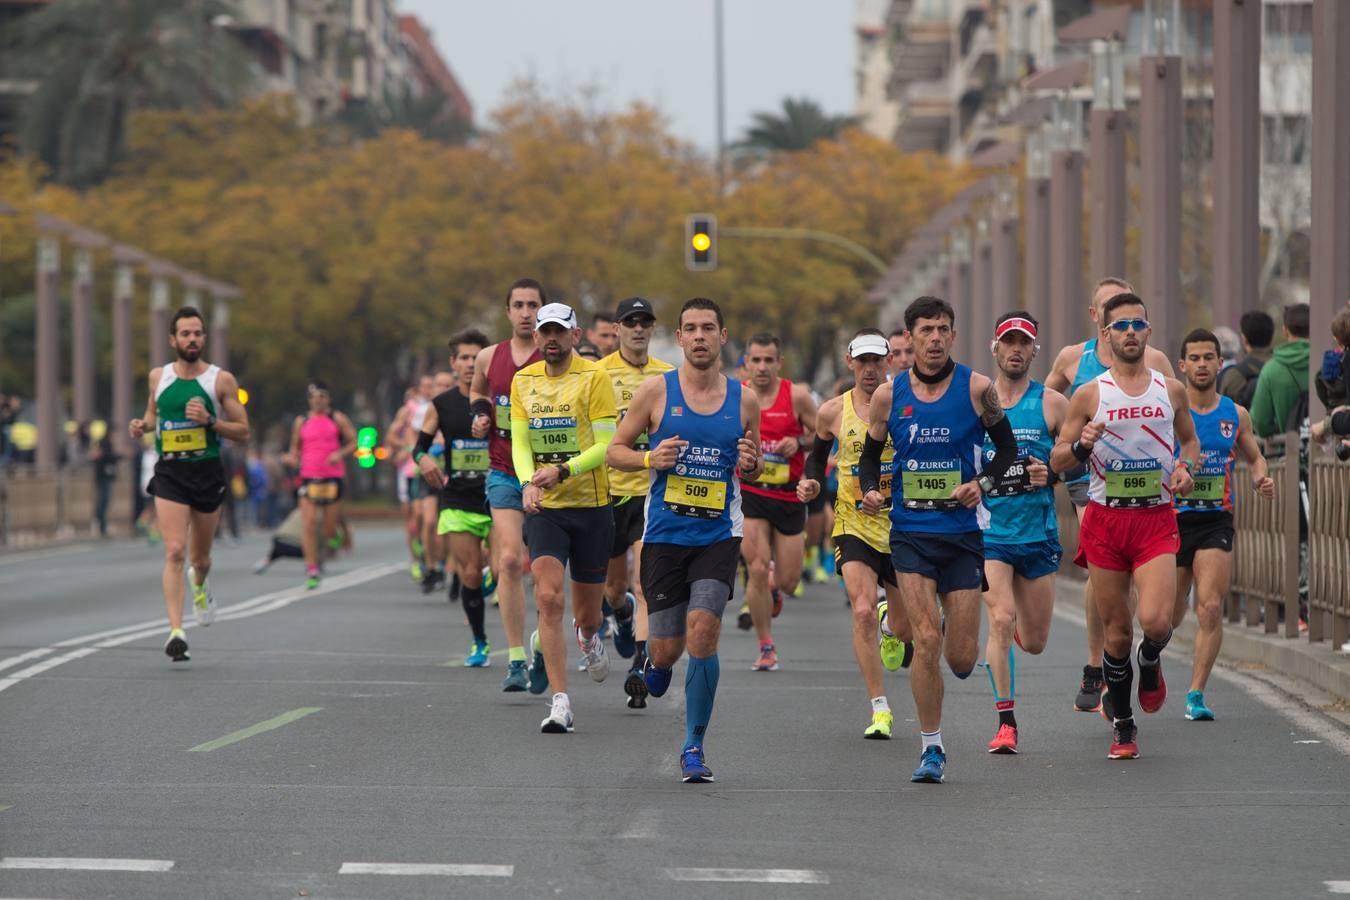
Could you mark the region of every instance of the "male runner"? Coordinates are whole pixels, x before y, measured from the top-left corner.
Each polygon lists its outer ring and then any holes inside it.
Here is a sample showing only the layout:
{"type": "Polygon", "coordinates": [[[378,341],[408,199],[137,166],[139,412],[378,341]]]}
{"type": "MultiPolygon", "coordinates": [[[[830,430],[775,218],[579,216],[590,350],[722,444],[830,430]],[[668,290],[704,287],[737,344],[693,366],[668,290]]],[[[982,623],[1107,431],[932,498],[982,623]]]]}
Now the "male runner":
{"type": "MultiPolygon", "coordinates": [[[[1062,557],[1053,493],[1047,464],[1067,407],[1067,399],[1027,376],[1038,351],[1038,323],[1027,311],[1017,310],[998,317],[990,350],[998,371],[993,384],[1019,446],[1017,463],[986,494],[987,523],[983,530],[986,588],[983,597],[989,623],[985,657],[999,723],[996,733],[988,748],[991,754],[1017,754],[1019,733],[1015,713],[1015,664],[1013,643],[1029,654],[1039,655],[1047,643],[1054,600],[1055,577],[1062,557]]],[[[984,447],[985,459],[992,460],[997,451],[987,438],[984,447]]]]}
{"type": "Polygon", "coordinates": [[[306,587],[313,590],[319,586],[321,554],[315,519],[322,517],[323,549],[328,549],[336,538],[339,506],[342,496],[346,471],[345,460],[356,450],[356,432],[350,420],[343,412],[332,410],[330,393],[326,384],[316,379],[308,387],[309,414],[295,418],[287,459],[289,465],[298,467],[301,484],[298,494],[302,518],[302,545],[306,568],[306,587]]]}
{"type": "MultiPolygon", "coordinates": [[[[616,627],[614,637],[616,649],[623,657],[633,659],[624,683],[629,708],[645,708],[646,687],[642,677],[648,633],[647,612],[640,585],[641,541],[649,479],[645,473],[614,470],[609,473],[610,492],[613,497],[614,541],[611,550],[604,598],[614,612],[616,627]],[[634,554],[634,576],[630,582],[628,555],[631,546],[634,554]],[[630,583],[635,583],[635,591],[629,592],[630,583]]],[[[621,301],[616,311],[619,349],[599,362],[612,381],[618,418],[621,424],[637,388],[648,378],[671,370],[673,365],[648,355],[648,350],[656,320],[650,302],[639,296],[621,301]]],[[[647,435],[641,433],[634,448],[645,452],[648,448],[647,435]]]]}
{"type": "Polygon", "coordinates": [[[944,779],[946,758],[941,731],[943,681],[937,665],[943,650],[955,676],[968,678],[978,657],[981,588],[983,581],[983,544],[976,513],[983,494],[998,483],[1015,460],[1018,444],[990,379],[954,361],[949,354],[956,335],[954,310],[945,300],[924,295],[907,307],[904,320],[913,337],[917,357],[907,376],[903,374],[877,389],[869,410],[869,426],[858,468],[864,513],[879,513],[887,499],[881,490],[882,454],[888,434],[894,446],[899,489],[892,492],[890,550],[914,638],[915,660],[911,667],[911,686],[921,731],[922,759],[911,777],[914,782],[941,783],[944,779]],[[986,432],[997,450],[980,475],[981,445],[986,432]]]}
{"type": "Polygon", "coordinates": [[[412,447],[421,428],[422,420],[436,391],[433,375],[427,374],[419,378],[411,395],[396,414],[387,432],[390,444],[395,448],[394,461],[398,471],[398,497],[404,517],[411,562],[410,575],[415,582],[422,583],[426,576],[424,536],[427,530],[423,519],[427,509],[419,502],[426,493],[411,457],[412,447]]]}
{"type": "MultiPolygon", "coordinates": [[[[1066,346],[1059,352],[1045,381],[1045,386],[1070,398],[1076,390],[1107,370],[1112,362],[1110,341],[1100,341],[1096,336],[1086,341],[1066,346]]],[[[1101,658],[1103,639],[1102,626],[1089,582],[1084,591],[1085,615],[1089,657],[1074,704],[1076,710],[1089,712],[1101,711],[1105,688],[1101,658]]],[[[1129,283],[1119,278],[1109,277],[1099,280],[1094,289],[1088,311],[1094,336],[1099,332],[1103,305],[1115,295],[1134,292],[1129,283]]],[[[1088,472],[1081,466],[1064,475],[1069,496],[1074,505],[1080,528],[1088,502],[1088,472]]],[[[1166,353],[1151,347],[1146,352],[1144,364],[1171,378],[1175,374],[1166,353]]]]}
{"type": "Polygon", "coordinates": [[[574,635],[593,681],[601,682],[608,676],[609,662],[598,632],[614,524],[610,509],[605,452],[615,432],[616,414],[612,384],[599,365],[572,353],[580,334],[572,307],[554,302],[539,309],[534,339],[543,359],[520,370],[513,378],[511,392],[512,452],[525,512],[525,532],[539,615],[539,642],[549,683],[554,692],[550,712],[540,725],[543,733],[572,733],[573,714],[567,688],[567,657],[563,619],[565,605],[564,570],[570,565],[574,635]]]}
{"type": "Polygon", "coordinates": [[[227,484],[220,458],[220,438],[246,444],[250,433],[246,411],[238,399],[238,384],[233,374],[201,359],[206,340],[204,319],[197,309],[186,305],[175,312],[171,320],[169,342],[177,357],[172,364],[152,369],[149,375],[149,400],[143,417],[129,421],[129,433],[134,442],[153,429],[159,456],[147,492],[155,498],[155,510],[166,553],[161,585],[171,631],[164,650],[174,663],[190,659],[182,623],[184,596],[184,557],[190,557],[194,618],[205,627],[215,620],[215,603],[207,584],[212,563],[210,553],[227,484]]]}
{"type": "MultiPolygon", "coordinates": [[[[425,573],[421,586],[423,594],[430,594],[446,586],[446,562],[448,554],[448,541],[438,530],[440,504],[437,493],[429,489],[425,483],[419,483],[420,494],[415,503],[418,508],[422,530],[421,535],[425,559],[425,573]]],[[[426,416],[430,414],[434,406],[434,398],[453,389],[457,381],[452,368],[441,366],[434,371],[433,380],[432,402],[423,413],[422,422],[424,427],[426,416]]],[[[429,453],[440,468],[445,466],[443,455],[446,449],[443,440],[433,431],[435,438],[429,453]]],[[[425,428],[419,428],[413,440],[419,437],[425,428]]],[[[424,479],[419,467],[417,478],[424,479]]]]}
{"type": "Polygon", "coordinates": [[[816,418],[816,433],[803,478],[798,485],[798,496],[805,501],[818,494],[825,475],[826,463],[837,438],[839,447],[837,459],[839,487],[836,497],[833,536],[836,558],[853,614],[853,646],[871,705],[872,716],[863,738],[888,740],[892,737],[893,715],[884,691],[882,665],[894,672],[912,661],[912,644],[889,548],[890,525],[885,508],[889,506],[894,449],[888,438],[882,454],[882,492],[885,498],[882,510],[871,515],[862,511],[863,492],[858,487],[858,464],[864,445],[872,399],[877,389],[885,382],[890,349],[880,329],[866,328],[859,330],[848,346],[846,363],[857,385],[822,404],[816,418]],[[878,586],[884,589],[886,599],[878,603],[878,586]],[[878,627],[882,628],[878,654],[878,627]]]}
{"type": "Polygon", "coordinates": [[[616,325],[616,320],[607,313],[603,312],[598,312],[593,315],[591,324],[586,333],[586,341],[595,347],[601,358],[617,351],[620,345],[620,340],[616,325]]]}
{"type": "Polygon", "coordinates": [[[493,522],[489,544],[492,557],[492,570],[496,573],[498,602],[508,646],[508,670],[502,686],[504,692],[521,692],[528,686],[536,695],[548,690],[544,664],[536,649],[535,667],[527,673],[524,639],[524,590],[522,574],[524,510],[512,458],[510,397],[513,377],[518,370],[541,359],[534,342],[535,318],[546,297],[542,285],[532,278],[520,278],[509,288],[506,300],[506,313],[512,329],[510,339],[481,350],[476,360],[470,393],[473,416],[472,438],[489,440],[490,469],[484,486],[493,522]]]}
{"type": "Polygon", "coordinates": [[[796,385],[779,375],[782,363],[781,342],[775,335],[760,333],[752,336],[746,351],[746,365],[751,377],[744,383],[755,392],[761,412],[759,432],[762,440],[763,467],[757,480],[743,483],[744,540],[741,547],[748,571],[746,594],[748,610],[759,641],[759,651],[753,671],[776,671],[780,665],[771,633],[771,620],[781,611],[782,597],[795,592],[801,579],[807,506],[797,498],[796,488],[805,464],[805,435],[814,431],[816,406],[805,385],[796,385]],[[774,583],[770,584],[771,568],[774,583]]]}
{"type": "Polygon", "coordinates": [[[1130,292],[1106,300],[1102,310],[1102,339],[1111,343],[1112,367],[1073,393],[1051,461],[1051,469],[1061,473],[1081,463],[1090,463],[1090,502],[1083,517],[1076,563],[1086,565],[1104,630],[1103,665],[1114,728],[1109,759],[1137,758],[1138,749],[1130,695],[1134,677],[1130,659],[1133,628],[1129,586],[1132,578],[1138,593],[1138,615],[1143,635],[1137,654],[1140,667],[1139,705],[1147,713],[1157,712],[1167,697],[1159,655],[1170,639],[1176,591],[1178,534],[1172,498],[1189,494],[1200,448],[1182,384],[1145,364],[1145,352],[1151,331],[1144,302],[1130,292]],[[1174,464],[1174,439],[1181,449],[1174,464]]]}
{"type": "Polygon", "coordinates": [[[460,584],[460,597],[473,634],[473,643],[464,664],[468,667],[488,667],[490,647],[484,627],[484,600],[482,590],[482,543],[489,535],[492,520],[488,513],[484,487],[489,467],[487,438],[473,438],[469,391],[476,359],[489,342],[481,332],[469,328],[449,340],[456,385],[436,396],[425,418],[413,453],[421,474],[438,493],[438,535],[448,536],[450,557],[460,584]],[[444,444],[443,469],[430,452],[438,430],[444,444]]]}
{"type": "Polygon", "coordinates": [[[1175,499],[1179,540],[1176,598],[1172,621],[1174,628],[1184,620],[1189,592],[1194,584],[1197,626],[1191,684],[1186,701],[1185,718],[1196,722],[1215,719],[1203,693],[1221,646],[1223,600],[1229,586],[1234,535],[1232,465],[1239,454],[1251,469],[1253,486],[1260,497],[1272,497],[1275,489],[1253,431],[1249,411],[1216,391],[1221,362],[1218,339],[1212,332],[1196,328],[1183,340],[1179,365],[1185,378],[1188,404],[1201,447],[1191,493],[1175,499]]]}
{"type": "Polygon", "coordinates": [[[912,337],[908,329],[901,327],[893,330],[887,338],[889,350],[887,362],[887,379],[890,380],[902,372],[906,371],[912,366],[914,357],[914,350],[912,337]]]}
{"type": "Polygon", "coordinates": [[[651,470],[650,492],[643,538],[641,576],[648,607],[650,638],[644,681],[652,697],[663,697],[670,684],[673,667],[688,646],[689,658],[685,679],[686,733],[680,764],[684,783],[711,783],[715,778],[706,763],[704,748],[720,675],[718,648],[722,614],[734,590],[743,523],[741,485],[759,473],[760,415],[755,394],[721,373],[720,352],[728,339],[719,306],[708,298],[693,298],[682,305],[676,335],[685,359],[679,368],[642,382],[606,456],[610,467],[625,471],[651,470]],[[634,447],[642,434],[650,435],[651,450],[641,451],[634,447]]]}

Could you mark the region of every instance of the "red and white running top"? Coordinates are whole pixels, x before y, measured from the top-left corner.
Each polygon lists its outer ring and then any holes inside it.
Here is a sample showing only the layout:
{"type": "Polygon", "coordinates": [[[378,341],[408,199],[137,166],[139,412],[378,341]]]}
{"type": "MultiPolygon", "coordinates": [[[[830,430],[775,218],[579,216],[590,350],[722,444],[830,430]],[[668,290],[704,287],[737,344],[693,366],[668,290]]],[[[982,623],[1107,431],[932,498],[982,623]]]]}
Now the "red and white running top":
{"type": "Polygon", "coordinates": [[[1112,508],[1148,508],[1172,503],[1172,497],[1168,486],[1173,469],[1173,410],[1163,374],[1150,368],[1148,387],[1141,396],[1130,396],[1116,384],[1110,371],[1096,377],[1100,400],[1093,420],[1105,425],[1105,433],[1094,445],[1090,463],[1089,497],[1092,502],[1112,508]]]}

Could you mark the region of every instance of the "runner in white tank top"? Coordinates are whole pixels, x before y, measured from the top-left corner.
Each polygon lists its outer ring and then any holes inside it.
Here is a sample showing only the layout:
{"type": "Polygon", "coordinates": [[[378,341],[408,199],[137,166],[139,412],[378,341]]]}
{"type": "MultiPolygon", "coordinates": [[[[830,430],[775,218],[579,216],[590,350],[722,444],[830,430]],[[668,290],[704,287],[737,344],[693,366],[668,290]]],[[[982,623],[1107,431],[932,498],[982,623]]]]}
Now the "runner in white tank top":
{"type": "Polygon", "coordinates": [[[1061,473],[1084,461],[1090,464],[1089,503],[1083,517],[1076,563],[1087,566],[1095,603],[1104,625],[1103,667],[1107,689],[1101,713],[1113,719],[1114,731],[1108,758],[1129,759],[1139,756],[1132,706],[1133,668],[1131,662],[1134,617],[1129,604],[1132,579],[1138,591],[1138,618],[1144,635],[1137,654],[1140,670],[1138,704],[1147,714],[1160,710],[1167,696],[1159,655],[1170,639],[1179,535],[1171,497],[1191,492],[1191,473],[1201,450],[1183,386],[1143,362],[1151,331],[1144,302],[1131,292],[1110,298],[1103,306],[1100,341],[1109,341],[1113,360],[1111,368],[1075,391],[1051,458],[1051,468],[1061,473]],[[1174,438],[1181,451],[1173,464],[1174,438]]]}

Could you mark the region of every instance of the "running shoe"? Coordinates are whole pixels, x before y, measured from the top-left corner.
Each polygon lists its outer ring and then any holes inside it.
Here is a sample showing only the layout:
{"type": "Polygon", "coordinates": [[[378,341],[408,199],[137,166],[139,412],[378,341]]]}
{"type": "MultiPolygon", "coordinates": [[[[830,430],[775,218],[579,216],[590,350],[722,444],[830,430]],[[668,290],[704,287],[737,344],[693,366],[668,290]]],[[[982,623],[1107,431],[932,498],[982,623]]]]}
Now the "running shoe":
{"type": "Polygon", "coordinates": [[[436,591],[438,587],[437,580],[437,574],[435,568],[428,568],[425,572],[420,584],[422,594],[428,595],[436,591]]]}
{"type": "Polygon", "coordinates": [[[643,678],[647,691],[651,696],[660,698],[666,693],[672,680],[673,670],[668,668],[659,668],[654,666],[649,658],[644,662],[643,678]]]}
{"type": "Polygon", "coordinates": [[[1101,667],[1084,666],[1081,686],[1074,703],[1074,710],[1085,712],[1099,712],[1102,705],[1102,697],[1105,691],[1105,684],[1101,667]]]}
{"type": "Polygon", "coordinates": [[[541,723],[541,733],[570,733],[574,731],[574,721],[569,702],[563,694],[555,694],[552,701],[550,713],[541,723]]]}
{"type": "Polygon", "coordinates": [[[907,666],[910,661],[910,644],[902,641],[889,630],[887,618],[888,604],[885,600],[878,604],[878,616],[880,635],[880,657],[884,665],[888,670],[893,672],[907,666]]]}
{"type": "Polygon", "coordinates": [[[624,683],[624,690],[627,697],[627,706],[631,709],[641,709],[646,708],[646,698],[649,692],[643,674],[643,661],[635,660],[634,665],[628,670],[624,683]]]}
{"type": "Polygon", "coordinates": [[[1116,711],[1109,687],[1108,685],[1101,694],[1099,711],[1103,719],[1109,723],[1113,723],[1116,717],[1116,711]]]}
{"type": "Polygon", "coordinates": [[[1214,713],[1205,703],[1203,692],[1199,691],[1191,691],[1187,693],[1185,719],[1193,721],[1213,721],[1215,717],[1214,713]]]}
{"type": "Polygon", "coordinates": [[[531,646],[533,655],[529,669],[528,687],[529,693],[538,695],[548,691],[549,683],[545,663],[540,647],[538,629],[531,634],[531,646]]]}
{"type": "Polygon", "coordinates": [[[753,626],[753,620],[749,608],[748,602],[742,604],[738,614],[737,623],[737,627],[741,630],[749,631],[753,626]]]}
{"type": "Polygon", "coordinates": [[[193,610],[196,623],[204,627],[210,625],[215,621],[216,607],[214,599],[211,595],[206,582],[196,585],[193,569],[189,566],[188,571],[189,584],[191,585],[193,594],[193,610]]]}
{"type": "Polygon", "coordinates": [[[781,614],[784,603],[784,596],[782,591],[775,586],[771,591],[772,608],[771,613],[772,618],[776,618],[781,614]]]}
{"type": "Polygon", "coordinates": [[[770,644],[761,647],[758,658],[752,667],[752,671],[776,671],[780,668],[778,656],[774,645],[770,644]]]}
{"type": "Polygon", "coordinates": [[[632,658],[636,652],[635,619],[636,597],[630,592],[625,594],[625,602],[628,606],[629,614],[627,618],[621,621],[615,616],[616,624],[612,634],[616,652],[625,659],[632,658]]]}
{"type": "Polygon", "coordinates": [[[702,749],[698,747],[685,748],[681,755],[681,764],[682,782],[687,783],[711,783],[715,780],[713,774],[706,764],[702,749]]]}
{"type": "Polygon", "coordinates": [[[172,629],[164,648],[165,652],[173,662],[189,661],[190,657],[184,631],[180,629],[172,629]]]}
{"type": "Polygon", "coordinates": [[[421,563],[417,561],[413,561],[410,565],[409,572],[412,580],[416,583],[421,583],[425,574],[421,563]]]}
{"type": "Polygon", "coordinates": [[[1018,753],[1018,732],[1016,727],[1006,724],[1000,724],[997,733],[988,746],[988,753],[993,754],[1005,754],[1010,755],[1018,753]]]}
{"type": "Polygon", "coordinates": [[[911,781],[917,783],[942,783],[945,778],[945,765],[946,759],[944,751],[936,745],[928,745],[922,752],[919,767],[912,773],[911,781]]]}
{"type": "Polygon", "coordinates": [[[508,670],[502,685],[502,692],[523,692],[527,689],[528,681],[527,664],[522,660],[513,660],[508,662],[508,670]]]}
{"type": "Polygon", "coordinates": [[[484,566],[482,571],[481,582],[482,595],[485,600],[490,600],[495,606],[498,602],[496,595],[497,581],[492,571],[490,566],[484,566]]]}
{"type": "Polygon", "coordinates": [[[1108,753],[1108,759],[1134,759],[1139,757],[1139,751],[1136,740],[1137,734],[1137,729],[1132,718],[1115,721],[1113,728],[1113,740],[1108,753]]]}
{"type": "Polygon", "coordinates": [[[320,573],[318,567],[307,569],[306,578],[306,590],[312,590],[318,588],[320,581],[320,573]]]}
{"type": "Polygon", "coordinates": [[[864,730],[864,738],[874,740],[891,740],[894,714],[890,711],[874,711],[870,725],[864,730]]]}
{"type": "Polygon", "coordinates": [[[589,673],[592,680],[598,683],[603,681],[607,678],[610,666],[608,657],[605,651],[603,642],[598,632],[592,635],[589,639],[583,638],[580,628],[575,626],[575,621],[574,626],[578,645],[583,655],[585,668],[589,673]]]}
{"type": "Polygon", "coordinates": [[[1161,709],[1165,702],[1167,695],[1167,690],[1160,659],[1153,665],[1144,665],[1141,656],[1139,662],[1138,685],[1138,696],[1140,708],[1146,713],[1154,713],[1161,709]]]}
{"type": "Polygon", "coordinates": [[[805,584],[804,580],[799,579],[799,580],[792,594],[796,599],[804,596],[805,584]]]}
{"type": "Polygon", "coordinates": [[[470,652],[466,658],[465,663],[465,667],[488,667],[490,664],[490,644],[486,641],[481,641],[475,640],[470,652]]]}
{"type": "Polygon", "coordinates": [[[255,565],[253,571],[255,575],[260,575],[266,572],[270,567],[273,561],[273,557],[269,554],[261,558],[255,565]]]}

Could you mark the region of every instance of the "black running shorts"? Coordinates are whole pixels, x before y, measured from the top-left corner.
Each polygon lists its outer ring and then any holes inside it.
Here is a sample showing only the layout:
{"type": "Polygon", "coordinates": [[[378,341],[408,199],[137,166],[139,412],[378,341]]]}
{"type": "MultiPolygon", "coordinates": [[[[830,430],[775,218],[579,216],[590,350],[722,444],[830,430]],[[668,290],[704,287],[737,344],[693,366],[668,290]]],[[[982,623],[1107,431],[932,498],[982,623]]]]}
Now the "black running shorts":
{"type": "Polygon", "coordinates": [[[611,558],[623,557],[632,545],[641,540],[645,524],[645,496],[622,497],[616,496],[612,501],[614,529],[614,538],[610,553],[611,558]]]}
{"type": "Polygon", "coordinates": [[[845,563],[860,562],[865,564],[875,572],[879,584],[883,584],[898,587],[897,578],[890,552],[879,551],[864,540],[854,535],[839,535],[832,538],[835,550],[836,567],[841,573],[845,563]]]}
{"type": "Polygon", "coordinates": [[[795,495],[785,493],[785,497],[794,498],[784,500],[772,499],[750,491],[741,491],[742,514],[747,519],[762,519],[768,521],[774,530],[786,536],[790,536],[802,533],[805,529],[807,514],[807,506],[796,500],[795,495]]]}
{"type": "Polygon", "coordinates": [[[208,514],[216,511],[224,501],[227,488],[224,469],[219,459],[193,462],[160,459],[155,463],[153,476],[147,488],[147,493],[160,499],[188,506],[195,511],[208,514]]]}
{"type": "Polygon", "coordinates": [[[714,580],[727,584],[733,595],[740,552],[741,538],[731,538],[703,547],[691,547],[667,543],[643,543],[641,558],[641,583],[650,616],[689,602],[691,583],[702,580],[714,580]]]}
{"type": "Polygon", "coordinates": [[[583,584],[602,584],[607,578],[609,551],[613,541],[613,516],[610,506],[575,508],[543,508],[539,512],[525,516],[524,535],[531,561],[547,556],[554,558],[570,568],[572,581],[583,584]]]}
{"type": "Polygon", "coordinates": [[[1176,559],[1177,567],[1192,567],[1197,550],[1216,549],[1232,553],[1235,533],[1232,512],[1215,511],[1179,513],[1176,517],[1179,536],[1179,547],[1176,559]]]}

